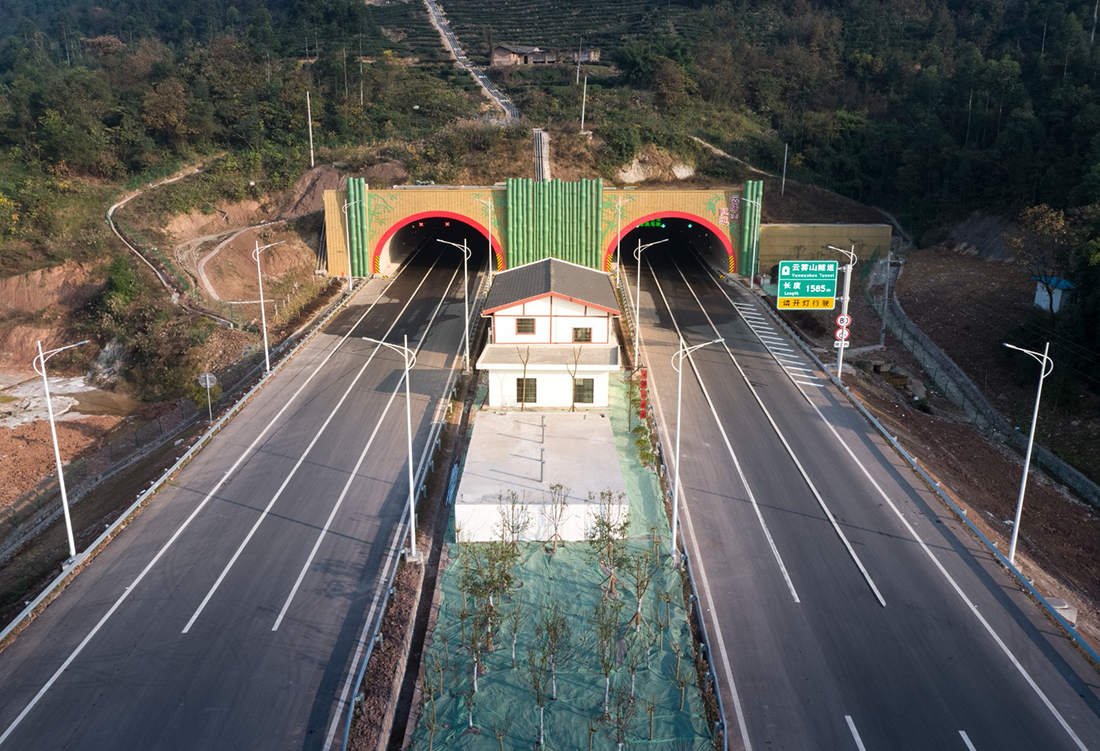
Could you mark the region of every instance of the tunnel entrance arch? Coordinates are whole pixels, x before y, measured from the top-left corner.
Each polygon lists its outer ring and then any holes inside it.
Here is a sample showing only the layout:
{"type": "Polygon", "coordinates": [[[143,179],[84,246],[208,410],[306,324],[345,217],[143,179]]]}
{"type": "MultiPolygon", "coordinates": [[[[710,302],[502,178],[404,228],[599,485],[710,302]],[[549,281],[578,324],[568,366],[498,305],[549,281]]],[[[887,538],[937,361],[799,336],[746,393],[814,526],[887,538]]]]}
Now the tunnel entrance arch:
{"type": "MultiPolygon", "coordinates": [[[[613,233],[611,241],[604,252],[601,268],[606,272],[610,271],[617,247],[632,232],[637,229],[663,229],[677,231],[684,240],[691,241],[694,248],[731,274],[737,271],[737,263],[732,242],[727,232],[711,221],[699,215],[680,211],[663,211],[644,215],[633,220],[622,228],[618,234],[613,233]],[[668,219],[668,227],[659,227],[653,224],[668,219]],[[698,245],[705,235],[708,241],[705,248],[698,245]],[[692,234],[699,234],[698,238],[692,239],[692,234]]],[[[624,245],[622,249],[625,258],[630,259],[632,250],[624,245]]]]}
{"type": "Polygon", "coordinates": [[[485,248],[485,244],[491,242],[493,252],[491,261],[495,271],[503,271],[506,267],[504,251],[496,236],[491,236],[487,228],[480,222],[468,216],[454,212],[433,210],[410,215],[393,224],[382,234],[372,251],[370,261],[370,269],[372,274],[383,274],[396,267],[407,253],[393,247],[394,238],[400,237],[399,232],[405,229],[438,226],[441,222],[444,229],[459,229],[451,224],[462,225],[478,233],[480,237],[478,243],[470,242],[470,247],[476,255],[485,248]]]}

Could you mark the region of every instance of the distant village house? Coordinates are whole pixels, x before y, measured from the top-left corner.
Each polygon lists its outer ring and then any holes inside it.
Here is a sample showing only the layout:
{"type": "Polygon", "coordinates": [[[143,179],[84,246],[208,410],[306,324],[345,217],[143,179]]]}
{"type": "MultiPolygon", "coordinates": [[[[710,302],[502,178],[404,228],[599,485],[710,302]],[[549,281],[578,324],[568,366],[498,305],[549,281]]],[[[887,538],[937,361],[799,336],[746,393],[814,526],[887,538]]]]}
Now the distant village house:
{"type": "Polygon", "coordinates": [[[1042,310],[1054,313],[1058,313],[1064,305],[1068,303],[1076,289],[1074,283],[1059,277],[1031,277],[1037,282],[1034,300],[1034,305],[1042,310]]]}
{"type": "MultiPolygon", "coordinates": [[[[577,62],[577,51],[559,50],[544,50],[534,46],[506,45],[498,45],[492,50],[491,61],[491,67],[505,67],[525,65],[536,65],[577,62]]],[[[580,51],[580,63],[593,63],[600,61],[600,51],[596,49],[589,49],[580,51]]]]}

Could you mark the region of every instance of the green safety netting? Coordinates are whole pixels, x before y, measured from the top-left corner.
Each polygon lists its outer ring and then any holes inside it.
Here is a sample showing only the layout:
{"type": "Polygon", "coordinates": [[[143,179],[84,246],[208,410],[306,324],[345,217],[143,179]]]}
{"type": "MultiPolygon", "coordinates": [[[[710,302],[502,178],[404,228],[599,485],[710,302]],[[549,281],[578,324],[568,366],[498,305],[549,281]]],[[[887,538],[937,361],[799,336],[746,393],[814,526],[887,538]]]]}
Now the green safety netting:
{"type": "MultiPolygon", "coordinates": [[[[624,568],[615,601],[623,604],[617,619],[615,666],[611,673],[610,715],[626,715],[625,723],[602,719],[606,678],[596,656],[598,639],[591,622],[603,592],[604,577],[586,542],[562,543],[552,556],[541,543],[520,543],[520,558],[514,572],[521,583],[497,607],[505,615],[518,605],[524,615],[515,644],[516,667],[512,668],[512,634],[507,619],[495,632],[493,651],[484,653],[473,703],[474,730],[468,729],[468,699],[473,681],[473,656],[463,643],[462,557],[483,544],[455,545],[452,525],[438,584],[439,610],[422,659],[419,717],[412,740],[412,748],[506,749],[531,748],[538,739],[538,711],[527,668],[529,649],[539,647],[535,623],[553,602],[569,624],[571,647],[558,658],[556,668],[557,699],[544,702],[543,717],[545,748],[563,749],[615,748],[620,732],[616,725],[626,728],[624,742],[633,747],[652,743],[662,748],[705,749],[713,746],[694,667],[692,642],[678,573],[669,567],[668,523],[660,502],[660,490],[655,473],[642,467],[627,422],[626,387],[613,381],[610,415],[619,451],[620,465],[630,501],[629,555],[655,551],[654,534],[659,541],[659,570],[643,599],[644,626],[627,625],[637,610],[633,576],[624,568]],[[634,701],[629,700],[632,660],[634,701]],[[430,701],[423,686],[434,685],[430,701]],[[681,709],[681,684],[685,684],[681,709]]],[[[466,597],[467,611],[473,611],[472,598],[466,597]]],[[[466,618],[465,629],[472,629],[472,618],[466,618]]]]}

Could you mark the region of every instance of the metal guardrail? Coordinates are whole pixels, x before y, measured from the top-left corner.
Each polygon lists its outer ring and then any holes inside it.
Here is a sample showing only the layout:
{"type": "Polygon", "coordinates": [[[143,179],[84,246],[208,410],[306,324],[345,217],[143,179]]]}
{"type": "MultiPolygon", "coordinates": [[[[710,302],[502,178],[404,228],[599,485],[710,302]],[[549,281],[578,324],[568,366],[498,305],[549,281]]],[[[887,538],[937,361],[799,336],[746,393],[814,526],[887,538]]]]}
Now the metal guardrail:
{"type": "Polygon", "coordinates": [[[330,304],[330,310],[312,326],[290,350],[286,351],[287,341],[272,349],[277,356],[286,353],[273,362],[271,371],[263,376],[255,385],[241,396],[193,445],[146,490],[105,530],[82,552],[78,554],[69,565],[0,632],[0,645],[72,577],[79,573],[82,565],[92,559],[99,549],[113,537],[154,494],[201,451],[210,440],[278,373],[311,341],[314,335],[326,326],[351,298],[357,287],[353,286],[347,294],[330,304]]]}
{"type": "MultiPolygon", "coordinates": [[[[460,370],[452,367],[445,389],[432,419],[432,426],[418,462],[414,483],[417,502],[424,493],[427,474],[434,468],[434,460],[429,458],[440,445],[440,434],[449,410],[448,405],[452,398],[460,370]]],[[[354,687],[351,693],[353,699],[348,704],[342,748],[347,749],[355,708],[358,703],[358,693],[378,639],[384,615],[394,591],[393,582],[398,568],[394,564],[387,575],[383,598],[367,642],[368,646],[357,670],[354,687]]],[[[477,319],[491,285],[492,274],[486,273],[479,287],[470,314],[471,331],[477,328],[477,319]]],[[[407,536],[409,521],[405,510],[397,528],[398,540],[407,536]]],[[[456,489],[456,470],[458,458],[451,472],[447,493],[449,503],[456,489]]],[[[455,360],[462,356],[456,352],[455,360]]],[[[474,368],[470,365],[471,374],[474,368]]]]}
{"type": "Polygon", "coordinates": [[[1082,650],[1095,664],[1100,665],[1100,654],[1079,635],[1075,626],[1068,622],[1033,585],[1030,581],[969,518],[968,514],[953,501],[884,427],[827,368],[802,338],[766,305],[761,304],[760,300],[754,296],[755,305],[770,317],[826,375],[863,417],[871,424],[927,485],[979,539],[993,556],[1046,611],[1051,618],[1061,627],[1078,648],[1082,650]]]}
{"type": "MultiPolygon", "coordinates": [[[[684,552],[682,559],[685,563],[687,576],[691,591],[691,611],[699,628],[701,639],[700,646],[707,660],[708,672],[706,679],[710,681],[719,716],[715,729],[722,731],[722,750],[727,751],[729,742],[725,707],[717,681],[717,670],[714,662],[710,636],[702,608],[695,579],[694,568],[691,564],[690,547],[681,527],[673,532],[679,537],[681,548],[684,552]]],[[[655,462],[659,476],[667,479],[668,473],[660,430],[653,431],[655,462]]],[[[623,316],[628,322],[632,337],[638,337],[633,311],[629,306],[629,293],[621,275],[618,275],[618,285],[623,301],[628,303],[624,307],[623,316]]],[[[669,491],[662,490],[664,499],[674,502],[669,491]]],[[[657,389],[656,384],[652,382],[651,387],[656,394],[657,389]]]]}

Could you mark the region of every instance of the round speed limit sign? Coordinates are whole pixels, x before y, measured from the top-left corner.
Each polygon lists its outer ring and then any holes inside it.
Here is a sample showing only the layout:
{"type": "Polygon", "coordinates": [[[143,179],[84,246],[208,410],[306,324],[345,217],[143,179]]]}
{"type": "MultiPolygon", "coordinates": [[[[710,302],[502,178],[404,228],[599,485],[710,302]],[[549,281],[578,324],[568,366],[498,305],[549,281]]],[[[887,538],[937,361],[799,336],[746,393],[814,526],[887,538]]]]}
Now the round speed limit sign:
{"type": "Polygon", "coordinates": [[[846,314],[842,314],[837,316],[836,321],[836,325],[840,327],[848,327],[851,323],[851,316],[846,314]]]}

